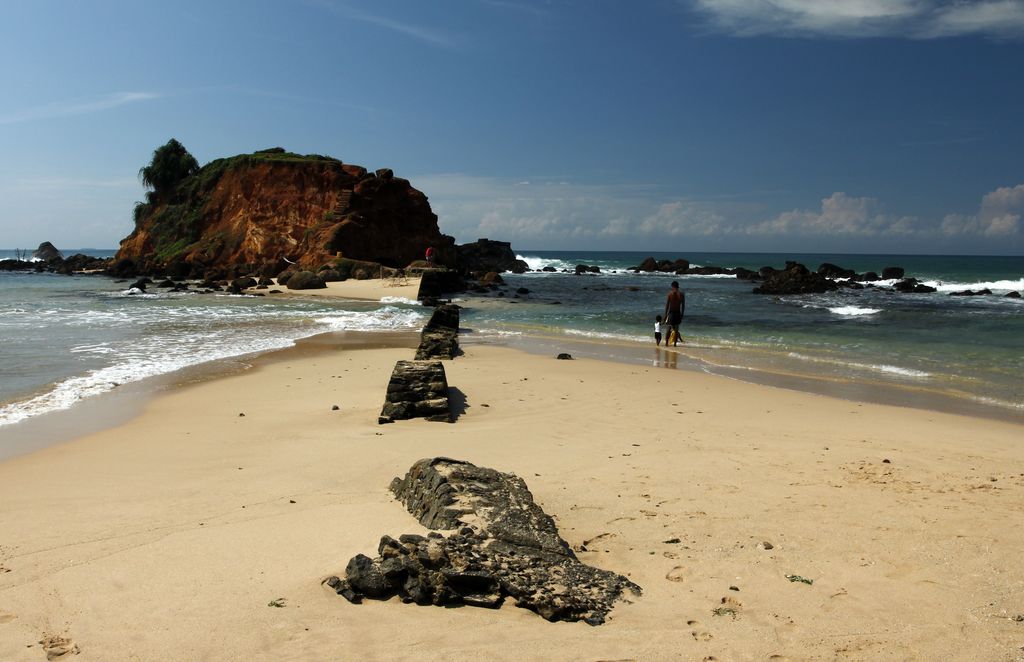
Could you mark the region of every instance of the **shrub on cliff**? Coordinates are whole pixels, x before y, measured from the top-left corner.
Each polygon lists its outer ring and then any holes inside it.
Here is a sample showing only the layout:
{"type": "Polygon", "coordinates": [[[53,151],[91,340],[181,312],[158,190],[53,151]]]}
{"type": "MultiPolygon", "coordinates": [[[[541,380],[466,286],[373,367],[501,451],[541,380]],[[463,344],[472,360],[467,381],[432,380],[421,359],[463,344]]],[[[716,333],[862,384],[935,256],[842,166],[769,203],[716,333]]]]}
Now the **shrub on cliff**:
{"type": "Polygon", "coordinates": [[[155,150],[150,164],[141,168],[139,174],[143,184],[148,188],[152,188],[158,197],[163,197],[173,190],[175,186],[187,177],[199,171],[199,165],[197,161],[180,142],[172,138],[164,145],[155,150]]]}

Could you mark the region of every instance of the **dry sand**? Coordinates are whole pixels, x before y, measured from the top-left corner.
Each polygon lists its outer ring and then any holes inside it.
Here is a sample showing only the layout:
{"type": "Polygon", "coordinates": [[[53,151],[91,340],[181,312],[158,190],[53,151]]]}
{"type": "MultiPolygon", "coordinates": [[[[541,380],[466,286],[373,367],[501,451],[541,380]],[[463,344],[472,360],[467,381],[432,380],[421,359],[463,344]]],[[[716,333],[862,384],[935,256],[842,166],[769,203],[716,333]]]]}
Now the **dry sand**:
{"type": "Polygon", "coordinates": [[[1015,660],[1024,655],[1024,624],[1012,618],[1024,612],[1024,526],[1024,436],[1020,425],[815,396],[691,372],[584,360],[561,361],[494,346],[468,346],[466,355],[445,364],[460,416],[454,424],[405,421],[379,427],[376,422],[393,363],[411,356],[414,340],[398,348],[295,348],[261,358],[252,370],[171,390],[150,401],[141,414],[115,428],[0,463],[0,660],[40,660],[63,649],[79,652],[77,660],[369,659],[648,660],[914,659],[1015,660]],[[416,607],[393,600],[352,605],[319,584],[357,553],[375,554],[380,535],[424,531],[385,489],[417,459],[442,454],[521,475],[571,545],[587,545],[580,560],[628,575],[645,589],[642,597],[617,604],[605,626],[549,622],[510,603],[499,609],[416,607]],[[790,582],[785,575],[801,575],[814,583],[790,582]]]}
{"type": "MultiPolygon", "coordinates": [[[[280,296],[284,295],[299,296],[323,296],[343,299],[358,300],[379,301],[384,297],[394,297],[413,301],[417,299],[420,280],[420,276],[410,276],[403,278],[365,279],[367,280],[348,279],[344,281],[328,282],[326,288],[303,290],[290,290],[284,286],[275,286],[281,291],[270,296],[280,296]]],[[[260,291],[252,289],[248,291],[255,293],[260,291]]]]}

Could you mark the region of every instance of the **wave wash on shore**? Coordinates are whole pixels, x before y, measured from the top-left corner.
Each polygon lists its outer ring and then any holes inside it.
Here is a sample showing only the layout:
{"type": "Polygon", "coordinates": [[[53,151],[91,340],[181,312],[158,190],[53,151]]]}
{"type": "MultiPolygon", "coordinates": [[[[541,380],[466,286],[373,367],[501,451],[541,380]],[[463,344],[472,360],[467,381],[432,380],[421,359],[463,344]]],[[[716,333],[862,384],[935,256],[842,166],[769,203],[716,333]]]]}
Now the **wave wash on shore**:
{"type": "Polygon", "coordinates": [[[0,329],[6,337],[6,378],[0,388],[0,427],[46,413],[70,408],[85,398],[108,392],[119,386],[209,362],[285,348],[308,336],[335,331],[417,330],[425,318],[423,308],[410,302],[374,303],[328,299],[270,298],[184,293],[128,294],[123,285],[102,278],[70,278],[43,274],[11,276],[13,286],[0,291],[0,329]]]}
{"type": "MultiPolygon", "coordinates": [[[[1024,260],[1017,258],[895,258],[891,256],[796,256],[812,265],[829,260],[861,270],[877,270],[897,260],[907,265],[908,273],[943,285],[933,294],[895,294],[881,289],[770,297],[751,294],[752,284],[729,276],[681,275],[628,271],[646,256],[640,253],[576,253],[520,252],[532,269],[556,269],[504,275],[507,286],[498,292],[460,295],[470,339],[523,345],[545,337],[554,349],[560,343],[584,343],[593,357],[732,373],[747,380],[778,374],[808,377],[800,388],[816,390],[823,380],[863,384],[862,394],[893,387],[978,402],[1005,412],[1024,412],[1024,389],[1018,376],[1024,371],[1024,309],[1020,301],[997,295],[951,298],[949,291],[1024,283],[1024,260]],[[683,345],[677,358],[654,355],[653,325],[671,279],[678,279],[688,296],[683,345]],[[601,272],[575,276],[576,264],[597,265],[601,272]]],[[[0,392],[0,426],[69,407],[86,398],[129,383],[207,362],[287,347],[300,338],[335,330],[372,331],[417,330],[429,313],[410,295],[383,289],[375,301],[357,302],[328,297],[243,297],[178,293],[125,294],[127,285],[102,277],[65,277],[46,274],[0,274],[11,287],[0,288],[0,328],[7,339],[0,392]]],[[[754,268],[764,264],[780,266],[790,255],[691,254],[692,264],[754,268]]]]}

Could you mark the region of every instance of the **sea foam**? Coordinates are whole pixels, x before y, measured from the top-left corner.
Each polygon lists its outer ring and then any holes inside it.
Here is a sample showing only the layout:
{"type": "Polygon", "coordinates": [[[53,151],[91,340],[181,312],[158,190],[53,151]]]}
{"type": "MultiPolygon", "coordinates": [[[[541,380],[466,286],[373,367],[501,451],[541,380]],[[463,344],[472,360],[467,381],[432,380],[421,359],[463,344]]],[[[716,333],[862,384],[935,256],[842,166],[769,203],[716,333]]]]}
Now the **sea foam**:
{"type": "MultiPolygon", "coordinates": [[[[267,334],[248,334],[240,339],[237,327],[181,329],[164,331],[159,342],[144,346],[135,344],[117,347],[106,343],[81,344],[67,350],[73,355],[116,356],[113,364],[59,381],[46,391],[27,398],[0,406],[0,427],[19,422],[37,415],[67,409],[84,399],[111,391],[121,385],[172,372],[203,363],[265,352],[292,346],[297,339],[329,331],[367,331],[417,328],[423,324],[422,311],[386,306],[377,310],[366,312],[341,310],[313,317],[313,324],[267,334]]],[[[152,324],[159,317],[165,325],[176,317],[208,320],[215,325],[219,317],[238,321],[248,318],[258,322],[262,316],[256,309],[247,313],[211,306],[201,310],[191,308],[162,310],[159,315],[119,314],[90,311],[73,315],[68,325],[88,319],[95,323],[101,317],[106,323],[123,320],[142,325],[152,324]]],[[[302,311],[289,311],[291,316],[301,317],[302,311]]]]}
{"type": "Polygon", "coordinates": [[[841,306],[837,307],[830,307],[826,309],[833,314],[844,316],[860,316],[873,315],[883,311],[880,309],[868,308],[853,306],[841,306]]]}
{"type": "Polygon", "coordinates": [[[1003,293],[1011,291],[1019,291],[1024,290],[1024,278],[1015,280],[1006,280],[975,282],[946,282],[935,280],[923,281],[924,284],[935,288],[940,292],[951,292],[967,290],[976,290],[988,289],[998,293],[1003,293]]]}

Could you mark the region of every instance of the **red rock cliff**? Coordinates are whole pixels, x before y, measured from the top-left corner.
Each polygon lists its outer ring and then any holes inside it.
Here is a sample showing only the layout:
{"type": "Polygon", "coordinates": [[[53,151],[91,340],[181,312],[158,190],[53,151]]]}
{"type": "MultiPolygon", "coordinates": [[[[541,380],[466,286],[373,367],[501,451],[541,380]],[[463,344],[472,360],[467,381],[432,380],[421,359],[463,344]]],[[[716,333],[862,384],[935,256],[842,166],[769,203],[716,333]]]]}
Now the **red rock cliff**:
{"type": "Polygon", "coordinates": [[[341,253],[346,257],[400,267],[422,257],[427,246],[435,246],[442,262],[454,261],[454,240],[439,231],[437,220],[425,195],[387,169],[371,173],[362,167],[321,156],[301,156],[275,150],[213,161],[179,184],[170,199],[142,209],[135,230],[122,242],[116,258],[129,258],[150,268],[185,262],[197,271],[207,267],[241,266],[272,269],[285,259],[313,269],[341,253]]]}

